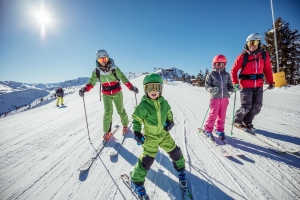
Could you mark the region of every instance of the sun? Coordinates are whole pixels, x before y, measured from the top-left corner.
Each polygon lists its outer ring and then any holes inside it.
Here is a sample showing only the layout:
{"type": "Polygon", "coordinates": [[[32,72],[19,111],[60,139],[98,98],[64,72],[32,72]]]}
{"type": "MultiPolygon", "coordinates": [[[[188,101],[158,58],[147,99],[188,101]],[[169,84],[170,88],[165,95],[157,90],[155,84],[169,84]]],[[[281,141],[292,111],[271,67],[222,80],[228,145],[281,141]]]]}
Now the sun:
{"type": "Polygon", "coordinates": [[[40,32],[43,39],[44,38],[46,34],[46,29],[49,29],[51,26],[53,22],[53,20],[49,11],[46,10],[43,5],[42,5],[39,10],[37,10],[32,14],[34,14],[34,18],[37,24],[40,28],[40,32]]]}
{"type": "Polygon", "coordinates": [[[37,20],[40,24],[42,26],[44,26],[50,23],[51,21],[51,19],[49,15],[45,10],[41,10],[41,11],[36,12],[35,16],[37,20]]]}

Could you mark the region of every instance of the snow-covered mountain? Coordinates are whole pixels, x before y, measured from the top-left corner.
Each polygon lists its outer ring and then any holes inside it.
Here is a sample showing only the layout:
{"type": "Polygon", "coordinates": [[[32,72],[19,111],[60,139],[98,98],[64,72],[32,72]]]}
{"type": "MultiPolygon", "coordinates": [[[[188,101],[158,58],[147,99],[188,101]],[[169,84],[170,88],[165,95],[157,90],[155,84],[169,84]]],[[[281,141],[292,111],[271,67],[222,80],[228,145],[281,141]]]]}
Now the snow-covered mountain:
{"type": "Polygon", "coordinates": [[[52,90],[57,89],[58,86],[60,86],[64,88],[69,87],[75,86],[82,85],[88,82],[89,78],[85,77],[81,77],[76,79],[64,81],[65,82],[51,83],[24,83],[12,81],[0,81],[0,95],[3,94],[16,91],[20,91],[30,89],[39,89],[51,91],[52,90]]]}
{"type": "MultiPolygon", "coordinates": [[[[20,91],[30,89],[40,89],[44,90],[51,91],[55,89],[59,86],[63,87],[64,88],[82,85],[87,83],[89,81],[89,77],[79,77],[79,78],[62,82],[54,83],[24,83],[12,81],[0,81],[0,95],[16,91],[20,91]]],[[[188,78],[191,76],[190,75],[179,69],[175,68],[171,68],[165,69],[160,68],[154,73],[157,73],[161,75],[164,79],[183,80],[184,78],[188,78]]],[[[148,72],[140,73],[136,73],[130,72],[128,73],[124,73],[124,74],[129,80],[132,79],[136,78],[142,75],[148,74],[148,72]]]]}
{"type": "MultiPolygon", "coordinates": [[[[125,135],[125,139],[117,156],[111,158],[110,153],[123,138],[121,131],[117,131],[115,135],[110,139],[89,170],[82,172],[77,171],[78,167],[99,148],[103,131],[102,124],[104,109],[103,102],[99,102],[99,84],[86,94],[84,100],[78,94],[79,86],[74,87],[75,92],[65,97],[66,107],[56,108],[54,98],[44,101],[32,109],[9,116],[0,119],[0,178],[1,182],[0,193],[0,199],[6,200],[10,199],[77,200],[104,200],[108,199],[125,200],[132,200],[136,199],[120,179],[120,175],[131,171],[144,149],[135,142],[132,129],[125,135]]],[[[228,145],[222,147],[232,156],[228,158],[223,155],[217,146],[211,144],[211,142],[197,131],[205,118],[211,95],[202,87],[193,87],[189,84],[177,80],[164,85],[163,96],[169,103],[173,112],[175,125],[170,132],[176,143],[181,148],[186,161],[187,178],[194,200],[211,199],[237,200],[252,199],[300,199],[300,154],[283,153],[279,154],[270,150],[271,146],[253,136],[234,128],[231,135],[231,123],[233,110],[238,108],[240,104],[239,92],[236,96],[231,95],[226,117],[225,130],[229,144],[244,154],[244,156],[236,156],[228,145]]],[[[299,85],[265,91],[262,110],[255,118],[253,122],[257,133],[265,138],[277,148],[288,150],[300,150],[300,109],[299,105],[300,93],[299,85]]],[[[177,177],[168,153],[160,148],[146,178],[145,183],[146,190],[151,199],[181,199],[177,177]]],[[[143,75],[130,81],[139,88],[140,93],[135,96],[132,92],[125,87],[123,89],[124,107],[130,118],[136,105],[135,97],[139,103],[143,95],[143,75]]],[[[113,125],[121,125],[120,118],[114,107],[113,120],[113,125]]],[[[0,95],[0,99],[7,95],[0,95]]]]}
{"type": "Polygon", "coordinates": [[[191,75],[188,75],[190,74],[184,72],[184,71],[177,68],[171,67],[173,68],[169,68],[165,69],[160,68],[155,72],[160,75],[165,79],[167,79],[179,81],[188,81],[188,83],[190,78],[191,80],[191,75]]]}

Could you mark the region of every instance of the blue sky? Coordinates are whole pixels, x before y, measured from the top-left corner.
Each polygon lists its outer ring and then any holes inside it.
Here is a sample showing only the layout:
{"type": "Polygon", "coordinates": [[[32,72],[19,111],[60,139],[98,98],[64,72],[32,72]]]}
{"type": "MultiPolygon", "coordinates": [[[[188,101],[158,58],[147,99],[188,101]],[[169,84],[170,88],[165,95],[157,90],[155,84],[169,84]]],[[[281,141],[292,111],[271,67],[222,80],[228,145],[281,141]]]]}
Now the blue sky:
{"type": "MultiPolygon", "coordinates": [[[[200,70],[211,69],[211,63],[214,56],[218,54],[226,55],[228,62],[226,68],[230,70],[235,59],[242,50],[248,35],[255,32],[262,34],[272,28],[272,14],[269,0],[254,0],[250,1],[232,0],[212,0],[208,1],[192,0],[92,0],[87,1],[81,0],[53,0],[49,1],[33,0],[0,0],[0,81],[9,80],[28,83],[51,83],[84,77],[89,77],[95,67],[95,52],[100,49],[105,49],[114,60],[116,65],[124,72],[140,72],[151,71],[155,68],[165,68],[176,67],[192,75],[197,75],[200,70]],[[34,14],[42,8],[48,13],[51,23],[45,23],[45,35],[41,34],[41,26],[34,14]]],[[[289,22],[290,28],[300,30],[300,0],[273,0],[275,19],[282,17],[284,21],[289,22]]]]}

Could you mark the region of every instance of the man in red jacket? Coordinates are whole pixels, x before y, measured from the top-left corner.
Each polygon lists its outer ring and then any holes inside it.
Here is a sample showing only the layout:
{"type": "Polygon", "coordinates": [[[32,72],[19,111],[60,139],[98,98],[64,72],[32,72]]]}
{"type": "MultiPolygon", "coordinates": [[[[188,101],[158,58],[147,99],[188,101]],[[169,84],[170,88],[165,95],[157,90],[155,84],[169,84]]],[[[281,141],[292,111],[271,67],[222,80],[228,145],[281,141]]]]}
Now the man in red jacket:
{"type": "Polygon", "coordinates": [[[260,111],[262,106],[263,96],[263,89],[264,77],[269,85],[267,89],[273,89],[275,85],[273,81],[272,69],[269,54],[261,48],[261,42],[262,38],[260,34],[256,33],[247,36],[245,48],[242,53],[237,57],[233,66],[231,70],[231,75],[235,93],[240,90],[240,95],[241,107],[236,111],[234,121],[234,126],[241,129],[248,129],[254,131],[254,128],[252,122],[254,118],[260,111]],[[241,70],[239,76],[237,74],[239,70],[241,70]]]}

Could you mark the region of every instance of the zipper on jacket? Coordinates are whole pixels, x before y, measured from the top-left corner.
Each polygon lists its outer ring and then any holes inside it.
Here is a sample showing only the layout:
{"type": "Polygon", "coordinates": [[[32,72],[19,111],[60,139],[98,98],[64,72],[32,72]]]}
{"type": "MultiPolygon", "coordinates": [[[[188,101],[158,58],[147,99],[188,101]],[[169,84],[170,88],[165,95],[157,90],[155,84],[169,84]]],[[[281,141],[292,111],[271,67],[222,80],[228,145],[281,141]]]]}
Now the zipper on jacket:
{"type": "Polygon", "coordinates": [[[223,99],[223,87],[224,89],[223,85],[223,81],[222,76],[220,72],[220,71],[219,69],[219,73],[221,81],[221,84],[222,96],[223,99]]]}
{"type": "MultiPolygon", "coordinates": [[[[258,66],[257,61],[259,64],[259,60],[256,60],[256,56],[258,55],[253,55],[255,56],[255,60],[256,72],[255,74],[257,74],[258,68],[258,66]]],[[[254,86],[256,89],[256,80],[255,78],[254,86]]]]}
{"type": "MultiPolygon", "coordinates": [[[[109,85],[110,87],[111,85],[107,77],[107,75],[105,75],[107,81],[109,85]]],[[[111,95],[112,94],[112,90],[110,90],[111,95]]]]}
{"type": "Polygon", "coordinates": [[[157,117],[159,130],[158,130],[160,133],[160,128],[162,124],[161,123],[161,113],[160,102],[157,101],[159,100],[153,100],[155,108],[157,113],[157,117]]]}

